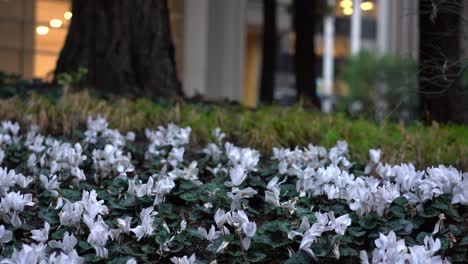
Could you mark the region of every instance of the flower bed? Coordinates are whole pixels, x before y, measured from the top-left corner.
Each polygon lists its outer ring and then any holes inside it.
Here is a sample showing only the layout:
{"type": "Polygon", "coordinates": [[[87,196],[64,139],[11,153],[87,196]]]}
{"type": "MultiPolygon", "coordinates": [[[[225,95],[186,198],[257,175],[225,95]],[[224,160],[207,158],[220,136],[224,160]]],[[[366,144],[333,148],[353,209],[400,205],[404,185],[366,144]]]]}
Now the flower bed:
{"type": "Polygon", "coordinates": [[[292,149],[274,148],[270,157],[252,148],[242,148],[226,141],[225,134],[219,129],[214,130],[208,144],[201,148],[189,147],[191,128],[171,124],[154,130],[146,129],[145,136],[129,132],[124,134],[115,129],[110,129],[105,118],[87,119],[87,130],[75,139],[55,137],[40,134],[35,127],[20,129],[18,124],[4,121],[0,128],[0,214],[2,221],[0,227],[1,263],[62,263],[68,261],[72,263],[108,261],[112,263],[249,263],[309,263],[316,259],[319,263],[419,263],[466,262],[468,251],[468,174],[451,167],[439,166],[418,170],[411,164],[389,165],[380,162],[382,151],[374,149],[369,150],[370,161],[353,160],[346,141],[339,141],[330,149],[312,145],[292,149]]]}

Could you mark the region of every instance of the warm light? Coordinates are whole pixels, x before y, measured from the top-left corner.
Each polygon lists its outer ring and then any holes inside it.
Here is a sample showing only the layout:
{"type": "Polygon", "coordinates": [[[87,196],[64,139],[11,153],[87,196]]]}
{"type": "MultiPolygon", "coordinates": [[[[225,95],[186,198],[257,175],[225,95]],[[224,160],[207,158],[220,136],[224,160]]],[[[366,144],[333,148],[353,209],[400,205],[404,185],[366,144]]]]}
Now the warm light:
{"type": "Polygon", "coordinates": [[[51,19],[49,23],[51,27],[55,28],[59,28],[61,27],[63,23],[62,20],[58,19],[51,19]]]}
{"type": "Polygon", "coordinates": [[[339,5],[341,6],[339,7],[346,8],[351,8],[352,6],[352,1],[350,0],[342,0],[339,5]]]}
{"type": "Polygon", "coordinates": [[[371,2],[363,2],[360,4],[360,8],[364,11],[368,11],[373,9],[374,8],[374,4],[371,2]]]}
{"type": "Polygon", "coordinates": [[[64,17],[66,20],[70,20],[72,17],[72,12],[68,11],[64,13],[64,17]]]}
{"type": "Polygon", "coordinates": [[[351,8],[344,8],[343,10],[343,14],[348,15],[348,16],[353,14],[353,9],[351,8]]]}
{"type": "Polygon", "coordinates": [[[39,35],[47,35],[49,31],[49,27],[45,26],[40,26],[36,27],[36,33],[39,35]]]}

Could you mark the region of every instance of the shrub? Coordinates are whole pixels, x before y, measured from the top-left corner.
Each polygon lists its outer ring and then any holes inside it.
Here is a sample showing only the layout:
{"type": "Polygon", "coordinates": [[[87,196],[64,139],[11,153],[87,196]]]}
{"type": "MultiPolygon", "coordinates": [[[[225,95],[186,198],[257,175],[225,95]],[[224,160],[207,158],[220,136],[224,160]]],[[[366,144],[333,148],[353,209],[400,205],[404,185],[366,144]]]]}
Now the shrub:
{"type": "Polygon", "coordinates": [[[344,99],[352,114],[357,115],[362,115],[380,122],[386,119],[409,121],[415,119],[418,108],[417,67],[416,63],[411,59],[407,59],[389,55],[381,56],[368,51],[362,51],[357,55],[350,58],[343,70],[340,77],[349,85],[350,89],[349,97],[344,99]]]}

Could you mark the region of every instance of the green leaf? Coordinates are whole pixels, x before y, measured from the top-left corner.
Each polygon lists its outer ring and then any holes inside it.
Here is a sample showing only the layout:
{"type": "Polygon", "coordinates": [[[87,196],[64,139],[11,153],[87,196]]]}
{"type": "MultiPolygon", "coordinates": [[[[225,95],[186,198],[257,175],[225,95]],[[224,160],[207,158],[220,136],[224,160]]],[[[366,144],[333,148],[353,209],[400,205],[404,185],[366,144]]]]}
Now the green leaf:
{"type": "Polygon", "coordinates": [[[389,212],[390,214],[395,216],[399,218],[404,218],[406,215],[406,211],[403,207],[399,206],[391,206],[389,210],[389,212]]]}
{"type": "Polygon", "coordinates": [[[180,195],[180,198],[188,202],[194,202],[198,200],[197,196],[196,198],[193,192],[188,192],[190,191],[183,193],[180,195]]]}
{"type": "Polygon", "coordinates": [[[408,202],[409,201],[405,198],[407,197],[401,196],[399,197],[395,199],[394,199],[392,203],[400,206],[405,206],[408,202]]]}
{"type": "Polygon", "coordinates": [[[62,189],[60,192],[62,196],[71,201],[72,202],[78,201],[81,200],[82,196],[82,194],[80,191],[72,189],[62,189]]]}
{"type": "Polygon", "coordinates": [[[425,237],[432,234],[426,232],[422,232],[420,233],[416,236],[416,240],[419,244],[423,243],[425,237]]]}
{"type": "Polygon", "coordinates": [[[78,243],[80,248],[84,249],[82,250],[87,250],[94,249],[94,247],[90,245],[90,244],[85,241],[79,241],[79,243],[78,243]]]}
{"type": "Polygon", "coordinates": [[[248,253],[247,258],[250,262],[258,262],[266,258],[267,256],[267,254],[257,251],[249,251],[249,255],[248,253]]]}
{"type": "Polygon", "coordinates": [[[468,245],[468,236],[464,236],[458,244],[458,245],[465,246],[463,245],[468,245]]]}
{"type": "Polygon", "coordinates": [[[311,257],[310,257],[305,253],[301,251],[299,251],[291,256],[291,257],[284,262],[284,264],[306,264],[313,263],[311,257]]]}
{"type": "Polygon", "coordinates": [[[62,240],[64,235],[65,229],[61,228],[63,229],[56,230],[58,231],[52,233],[51,236],[52,239],[58,240],[62,240]]]}
{"type": "Polygon", "coordinates": [[[89,262],[94,263],[98,262],[102,259],[101,258],[94,254],[88,254],[83,256],[82,256],[85,260],[86,263],[91,263],[89,262]]]}
{"type": "Polygon", "coordinates": [[[341,257],[342,256],[359,256],[359,253],[355,250],[353,248],[347,247],[340,247],[339,249],[341,257]]]}
{"type": "Polygon", "coordinates": [[[378,226],[376,225],[378,224],[376,216],[373,214],[368,214],[361,217],[361,219],[359,221],[360,226],[361,226],[366,229],[373,229],[378,226]]]}
{"type": "Polygon", "coordinates": [[[366,231],[361,229],[360,227],[352,227],[347,229],[347,233],[354,237],[361,237],[366,234],[366,231]]]}
{"type": "Polygon", "coordinates": [[[149,245],[145,245],[141,247],[141,250],[146,253],[150,254],[154,254],[155,252],[155,247],[149,245]]]}

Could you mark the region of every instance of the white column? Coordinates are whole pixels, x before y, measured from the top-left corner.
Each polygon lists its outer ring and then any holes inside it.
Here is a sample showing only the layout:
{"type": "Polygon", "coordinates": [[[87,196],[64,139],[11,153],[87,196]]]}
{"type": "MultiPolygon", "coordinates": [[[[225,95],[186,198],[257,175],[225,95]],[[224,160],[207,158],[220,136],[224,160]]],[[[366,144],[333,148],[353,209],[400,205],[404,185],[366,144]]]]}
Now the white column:
{"type": "MultiPolygon", "coordinates": [[[[324,40],[323,63],[323,94],[324,96],[322,102],[322,111],[326,113],[330,112],[332,107],[331,97],[333,94],[334,67],[334,33],[335,19],[332,12],[331,14],[327,14],[324,18],[324,40]]],[[[332,7],[334,6],[334,0],[328,0],[328,5],[332,7]]]]}
{"type": "MultiPolygon", "coordinates": [[[[244,76],[245,36],[246,28],[246,0],[209,0],[209,24],[208,51],[207,84],[206,97],[212,99],[228,99],[241,102],[243,94],[244,76]]],[[[199,2],[193,0],[187,1],[199,2]]]]}
{"type": "Polygon", "coordinates": [[[360,6],[361,2],[361,0],[353,0],[353,11],[351,19],[351,54],[353,55],[357,54],[360,50],[361,46],[361,36],[362,18],[362,14],[360,6]]]}
{"type": "Polygon", "coordinates": [[[184,90],[189,96],[200,92],[206,98],[214,100],[227,99],[241,102],[243,94],[245,43],[246,5],[246,0],[186,0],[184,15],[184,55],[183,80],[184,90]]]}
{"type": "Polygon", "coordinates": [[[377,3],[377,41],[378,49],[381,54],[385,54],[388,53],[389,49],[389,15],[388,17],[389,11],[389,0],[378,0],[377,3]]]}
{"type": "Polygon", "coordinates": [[[202,94],[206,93],[207,83],[208,43],[209,23],[208,18],[209,4],[208,0],[185,1],[184,10],[184,28],[183,77],[183,87],[184,91],[188,96],[192,96],[196,94],[202,94]]]}

